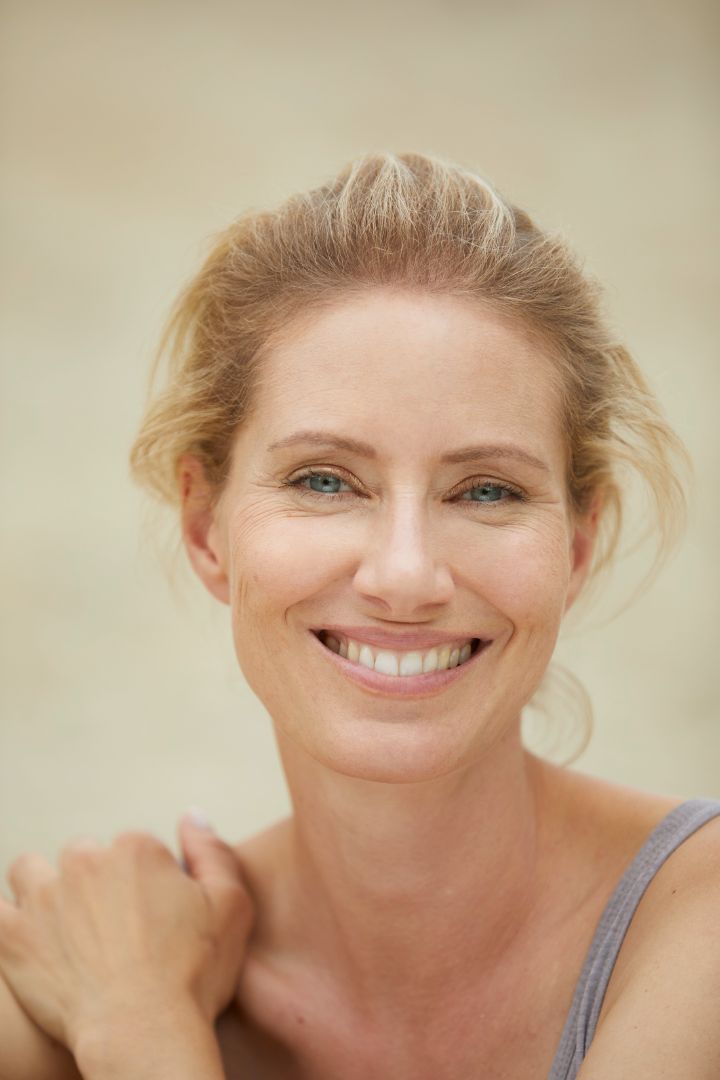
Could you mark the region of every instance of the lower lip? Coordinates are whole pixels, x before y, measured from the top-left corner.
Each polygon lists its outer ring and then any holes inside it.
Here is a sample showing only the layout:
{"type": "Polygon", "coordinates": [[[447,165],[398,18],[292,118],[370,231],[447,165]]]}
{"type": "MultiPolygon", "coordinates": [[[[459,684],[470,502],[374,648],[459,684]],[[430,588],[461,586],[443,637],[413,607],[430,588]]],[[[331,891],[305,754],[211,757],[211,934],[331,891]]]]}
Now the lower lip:
{"type": "Polygon", "coordinates": [[[310,634],[325,657],[338,668],[341,673],[356,684],[376,694],[395,697],[422,697],[437,694],[450,685],[460,680],[483,657],[491,642],[482,642],[474,654],[462,664],[454,668],[410,676],[390,676],[350,661],[326,647],[311,630],[310,634]]]}

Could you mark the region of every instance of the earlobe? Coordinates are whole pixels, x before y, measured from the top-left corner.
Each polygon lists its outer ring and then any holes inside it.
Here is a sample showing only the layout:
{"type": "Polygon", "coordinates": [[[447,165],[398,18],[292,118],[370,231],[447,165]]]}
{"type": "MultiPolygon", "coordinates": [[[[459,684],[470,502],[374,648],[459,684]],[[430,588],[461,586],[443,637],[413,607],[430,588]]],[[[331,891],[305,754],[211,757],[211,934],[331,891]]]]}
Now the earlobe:
{"type": "Polygon", "coordinates": [[[211,594],[224,603],[230,604],[228,577],[225,554],[222,546],[212,498],[212,490],[205,476],[201,461],[187,453],[181,459],[178,471],[178,482],[180,486],[182,534],[188,557],[194,569],[211,594]]]}

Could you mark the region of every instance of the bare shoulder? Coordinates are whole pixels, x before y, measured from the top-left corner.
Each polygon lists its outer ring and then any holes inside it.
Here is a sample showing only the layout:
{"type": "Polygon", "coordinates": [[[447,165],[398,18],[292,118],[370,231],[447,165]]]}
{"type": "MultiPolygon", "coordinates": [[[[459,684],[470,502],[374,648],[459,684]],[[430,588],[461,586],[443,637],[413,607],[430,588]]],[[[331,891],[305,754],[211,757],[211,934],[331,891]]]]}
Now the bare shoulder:
{"type": "Polygon", "coordinates": [[[274,822],[257,832],[236,842],[231,845],[239,858],[248,860],[252,862],[257,859],[263,863],[269,855],[271,859],[276,853],[279,846],[286,834],[292,818],[284,818],[274,822]]]}
{"type": "Polygon", "coordinates": [[[0,1080],[83,1080],[70,1053],[60,1046],[41,1031],[20,1006],[4,979],[0,975],[0,1030],[2,1034],[0,1041],[0,1080]]]}
{"type": "Polygon", "coordinates": [[[285,892],[282,881],[287,862],[287,848],[291,819],[286,818],[273,823],[259,832],[231,845],[240,863],[246,885],[256,907],[256,920],[251,941],[251,947],[265,940],[267,932],[287,916],[283,903],[285,892]]]}
{"type": "Polygon", "coordinates": [[[681,1076],[686,1080],[712,1080],[720,1075],[720,935],[716,934],[720,919],[720,817],[715,817],[699,828],[671,854],[650,883],[633,918],[616,963],[590,1051],[579,1074],[582,1080],[594,1080],[611,1075],[633,1076],[633,1080],[655,1080],[681,1076]]]}

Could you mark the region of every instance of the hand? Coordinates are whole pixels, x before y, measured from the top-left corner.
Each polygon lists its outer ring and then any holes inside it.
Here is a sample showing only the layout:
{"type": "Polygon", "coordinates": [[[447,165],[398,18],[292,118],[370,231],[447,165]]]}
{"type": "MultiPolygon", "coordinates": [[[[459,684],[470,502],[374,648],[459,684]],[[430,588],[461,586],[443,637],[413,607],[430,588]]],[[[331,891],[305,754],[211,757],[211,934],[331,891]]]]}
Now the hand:
{"type": "Polygon", "coordinates": [[[119,835],[108,849],[87,839],[67,845],[60,854],[57,872],[41,855],[23,854],[11,865],[7,875],[17,903],[0,898],[0,970],[23,1008],[44,1031],[72,1051],[91,1027],[111,1023],[114,1016],[151,1015],[161,1007],[194,1003],[211,1026],[233,997],[254,915],[236,854],[209,829],[199,827],[186,816],[180,821],[179,836],[189,875],[181,870],[169,849],[149,834],[130,832],[119,835]]]}

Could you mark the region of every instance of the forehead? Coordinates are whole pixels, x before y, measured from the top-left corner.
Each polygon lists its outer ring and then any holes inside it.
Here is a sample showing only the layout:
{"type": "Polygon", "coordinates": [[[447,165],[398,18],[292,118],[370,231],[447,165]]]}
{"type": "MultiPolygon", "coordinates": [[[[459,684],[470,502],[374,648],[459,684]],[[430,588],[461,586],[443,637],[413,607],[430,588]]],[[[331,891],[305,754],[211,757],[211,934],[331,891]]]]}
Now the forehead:
{"type": "Polygon", "coordinates": [[[431,455],[478,438],[519,440],[530,451],[563,455],[557,372],[547,345],[518,321],[471,298],[376,288],[358,295],[347,296],[291,322],[265,352],[254,414],[258,429],[278,440],[298,428],[327,428],[374,443],[379,454],[417,453],[431,455]]]}

